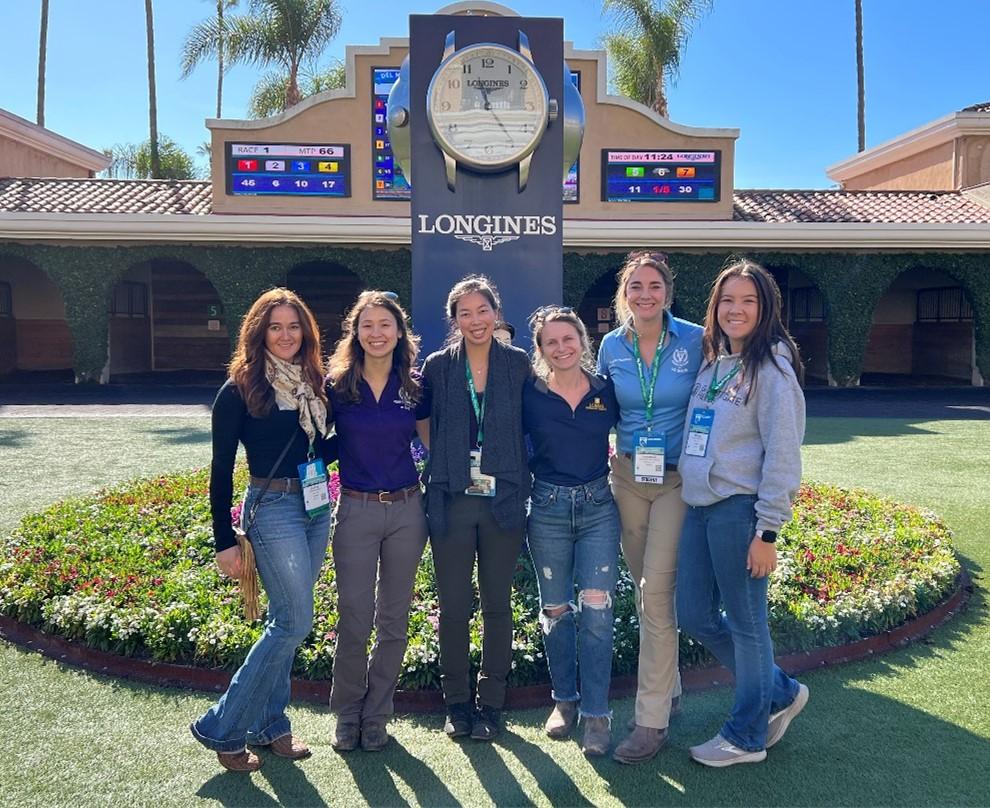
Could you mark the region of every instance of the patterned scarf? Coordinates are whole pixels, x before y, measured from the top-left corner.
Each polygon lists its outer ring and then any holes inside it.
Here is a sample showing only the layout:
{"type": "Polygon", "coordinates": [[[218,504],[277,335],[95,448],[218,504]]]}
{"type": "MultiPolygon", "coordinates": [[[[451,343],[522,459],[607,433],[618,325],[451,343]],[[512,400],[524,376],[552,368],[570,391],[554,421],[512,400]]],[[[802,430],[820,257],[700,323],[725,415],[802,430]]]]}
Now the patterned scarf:
{"type": "Polygon", "coordinates": [[[317,432],[323,436],[327,435],[326,420],[327,416],[326,405],[315,393],[311,385],[303,377],[302,366],[282,360],[266,350],[266,377],[274,389],[278,407],[285,410],[292,409],[298,410],[300,426],[306,434],[311,444],[315,442],[317,432]]]}

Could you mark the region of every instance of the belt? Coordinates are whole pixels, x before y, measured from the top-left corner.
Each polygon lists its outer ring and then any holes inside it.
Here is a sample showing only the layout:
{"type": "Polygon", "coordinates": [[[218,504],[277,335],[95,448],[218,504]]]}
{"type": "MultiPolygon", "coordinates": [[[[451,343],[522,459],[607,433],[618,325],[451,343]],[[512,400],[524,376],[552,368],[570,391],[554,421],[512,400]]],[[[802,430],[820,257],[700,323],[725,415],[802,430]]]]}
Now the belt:
{"type": "MultiPolygon", "coordinates": [[[[665,470],[670,471],[677,471],[678,467],[676,463],[665,463],[665,470]]],[[[632,459],[632,453],[628,452],[622,452],[622,456],[627,459],[632,459]]]]}
{"type": "Polygon", "coordinates": [[[421,494],[420,486],[417,484],[407,488],[390,491],[379,491],[365,492],[344,488],[340,488],[340,495],[349,497],[361,499],[367,502],[379,502],[385,504],[391,504],[397,502],[407,501],[412,497],[417,496],[421,494]]]}
{"type": "MultiPolygon", "coordinates": [[[[268,491],[280,492],[299,493],[301,490],[300,481],[296,478],[273,478],[268,485],[268,491]]],[[[263,488],[267,478],[263,478],[250,476],[250,485],[259,488],[263,488]]]]}

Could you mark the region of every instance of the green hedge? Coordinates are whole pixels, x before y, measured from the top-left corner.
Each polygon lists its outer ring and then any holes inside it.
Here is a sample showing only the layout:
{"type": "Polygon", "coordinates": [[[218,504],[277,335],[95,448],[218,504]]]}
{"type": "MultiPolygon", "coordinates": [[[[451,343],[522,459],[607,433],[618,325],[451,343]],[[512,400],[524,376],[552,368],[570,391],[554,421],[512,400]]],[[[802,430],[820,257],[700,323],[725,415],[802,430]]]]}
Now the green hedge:
{"type": "MultiPolygon", "coordinates": [[[[407,248],[387,251],[315,246],[241,247],[177,245],[104,247],[0,244],[0,256],[20,257],[45,271],[64,293],[67,320],[74,344],[74,366],[78,380],[97,380],[107,360],[107,304],[113,285],[132,266],[157,259],[180,260],[203,272],[215,287],[222,302],[232,340],[236,337],[240,319],[254,298],[264,289],[284,283],[291,268],[311,261],[341,264],[360,278],[368,288],[392,288],[406,300],[411,300],[411,255],[407,248]]],[[[917,267],[941,272],[959,282],[973,307],[977,365],[985,378],[990,380],[990,274],[987,255],[966,253],[903,253],[893,254],[748,252],[749,256],[769,267],[798,269],[819,287],[824,297],[830,373],[838,385],[858,383],[874,310],[882,295],[900,273],[917,267]]],[[[703,318],[709,287],[728,254],[670,253],[671,264],[677,274],[676,297],[680,313],[692,320],[703,318]]],[[[564,302],[576,307],[599,278],[614,274],[622,264],[623,252],[601,254],[566,253],[564,257],[564,302]]]]}

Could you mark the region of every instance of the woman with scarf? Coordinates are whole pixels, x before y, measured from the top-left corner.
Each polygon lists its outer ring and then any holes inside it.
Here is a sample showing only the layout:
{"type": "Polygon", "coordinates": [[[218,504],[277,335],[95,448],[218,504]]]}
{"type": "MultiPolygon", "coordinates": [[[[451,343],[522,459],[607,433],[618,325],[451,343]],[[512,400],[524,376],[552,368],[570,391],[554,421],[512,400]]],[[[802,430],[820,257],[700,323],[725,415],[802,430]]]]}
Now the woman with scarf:
{"type": "Polygon", "coordinates": [[[439,632],[442,684],[447,710],[445,732],[453,738],[469,735],[476,740],[491,741],[499,732],[512,651],[512,617],[510,600],[513,577],[525,530],[526,506],[531,484],[522,426],[522,389],[532,370],[526,352],[495,340],[493,335],[501,304],[495,287],[485,276],[470,276],[457,283],[449,292],[446,308],[452,331],[447,347],[428,356],[423,369],[424,382],[431,395],[430,454],[427,471],[427,511],[440,607],[439,632]],[[478,676],[476,699],[472,700],[469,651],[469,623],[473,610],[474,589],[471,577],[477,559],[483,626],[482,662],[478,676]]]}
{"type": "Polygon", "coordinates": [[[256,771],[262,760],[246,746],[265,747],[278,756],[295,760],[308,757],[311,751],[293,735],[285,712],[290,698],[290,674],[296,650],[310,633],[313,620],[313,589],[325,557],[330,525],[330,510],[312,501],[304,501],[299,469],[310,469],[330,453],[326,439],[327,406],[319,331],[311,311],[293,291],[277,287],[264,293],[252,304],[242,323],[238,343],[228,368],[230,377],[220,390],[213,406],[210,496],[217,565],[225,575],[236,578],[242,573],[242,554],[231,524],[234,462],[239,442],[244,446],[251,478],[242,509],[242,518],[269,602],[265,628],[220,700],[189,727],[197,741],[217,753],[221,766],[232,771],[256,771]]]}

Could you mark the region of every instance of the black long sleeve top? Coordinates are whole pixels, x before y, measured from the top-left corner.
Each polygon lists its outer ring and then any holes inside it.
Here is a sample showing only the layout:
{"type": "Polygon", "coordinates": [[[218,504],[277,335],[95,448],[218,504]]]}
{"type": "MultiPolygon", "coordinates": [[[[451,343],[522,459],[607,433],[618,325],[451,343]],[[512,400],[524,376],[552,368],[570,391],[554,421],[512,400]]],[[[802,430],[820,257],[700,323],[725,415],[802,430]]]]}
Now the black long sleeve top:
{"type": "MultiPolygon", "coordinates": [[[[298,411],[273,409],[267,416],[259,418],[250,415],[236,385],[229,379],[220,389],[214,403],[212,413],[212,454],[210,484],[210,502],[215,546],[217,553],[236,545],[230,514],[233,495],[233,469],[239,442],[244,445],[250,473],[254,477],[267,478],[274,463],[292,434],[293,442],[275,473],[275,478],[298,478],[297,466],[307,459],[309,440],[299,424],[298,411]]],[[[335,440],[317,437],[315,452],[328,464],[336,459],[335,440]]]]}

